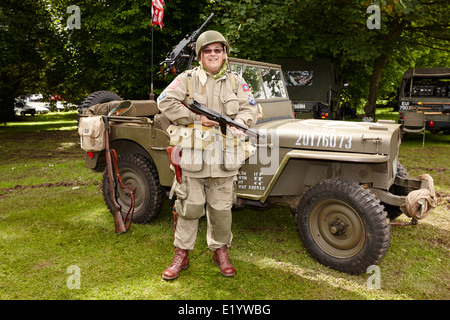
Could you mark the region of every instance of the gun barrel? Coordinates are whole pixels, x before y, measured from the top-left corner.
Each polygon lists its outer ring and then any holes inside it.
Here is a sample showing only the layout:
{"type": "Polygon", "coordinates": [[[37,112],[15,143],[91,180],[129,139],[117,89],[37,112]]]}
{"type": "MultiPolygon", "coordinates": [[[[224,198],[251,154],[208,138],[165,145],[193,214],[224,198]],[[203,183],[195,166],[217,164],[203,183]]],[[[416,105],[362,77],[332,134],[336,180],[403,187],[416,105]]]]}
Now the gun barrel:
{"type": "Polygon", "coordinates": [[[199,35],[201,30],[207,25],[214,15],[214,13],[211,13],[211,14],[199,28],[193,33],[192,38],[193,36],[193,41],[195,41],[199,35]]]}

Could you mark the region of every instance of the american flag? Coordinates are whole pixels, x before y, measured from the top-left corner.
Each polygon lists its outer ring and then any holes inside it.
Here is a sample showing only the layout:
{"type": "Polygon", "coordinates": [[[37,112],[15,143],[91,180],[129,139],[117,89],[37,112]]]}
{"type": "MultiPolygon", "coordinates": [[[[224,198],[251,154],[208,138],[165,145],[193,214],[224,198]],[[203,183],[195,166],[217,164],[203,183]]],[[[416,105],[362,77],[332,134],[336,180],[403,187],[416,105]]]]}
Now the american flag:
{"type": "Polygon", "coordinates": [[[165,3],[164,0],[152,0],[152,25],[159,25],[160,29],[162,29],[163,25],[164,25],[162,20],[163,20],[164,13],[164,9],[163,7],[165,3]]]}

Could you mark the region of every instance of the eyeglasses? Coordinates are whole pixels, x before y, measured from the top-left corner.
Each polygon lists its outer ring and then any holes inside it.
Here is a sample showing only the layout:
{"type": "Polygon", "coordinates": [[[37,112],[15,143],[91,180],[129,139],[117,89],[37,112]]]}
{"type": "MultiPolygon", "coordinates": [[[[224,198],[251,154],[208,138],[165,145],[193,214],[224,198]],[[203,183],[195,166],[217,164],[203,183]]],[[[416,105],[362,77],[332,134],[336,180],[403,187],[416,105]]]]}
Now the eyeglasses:
{"type": "Polygon", "coordinates": [[[206,48],[201,51],[206,54],[210,54],[214,51],[215,54],[219,54],[224,50],[220,48],[209,49],[211,48],[206,48]]]}

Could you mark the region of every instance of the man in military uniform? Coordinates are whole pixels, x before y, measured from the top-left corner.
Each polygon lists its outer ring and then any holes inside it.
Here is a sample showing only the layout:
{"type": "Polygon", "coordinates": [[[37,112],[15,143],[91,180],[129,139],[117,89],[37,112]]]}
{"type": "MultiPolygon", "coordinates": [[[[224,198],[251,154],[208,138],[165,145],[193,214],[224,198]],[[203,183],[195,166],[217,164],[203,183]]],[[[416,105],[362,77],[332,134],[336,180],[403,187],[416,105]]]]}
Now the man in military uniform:
{"type": "MultiPolygon", "coordinates": [[[[199,66],[177,76],[158,98],[158,107],[163,115],[169,118],[173,124],[168,130],[177,140],[187,136],[192,139],[193,143],[184,144],[181,157],[182,177],[181,182],[175,181],[171,191],[176,193],[175,209],[178,216],[174,237],[175,257],[170,265],[163,273],[163,279],[169,280],[177,278],[181,270],[189,267],[189,251],[193,250],[196,239],[199,219],[206,214],[207,222],[207,242],[209,249],[213,251],[213,260],[219,267],[221,274],[229,277],[235,275],[235,270],[229,259],[227,249],[231,244],[233,235],[231,231],[232,219],[231,209],[234,201],[237,176],[240,163],[224,165],[223,150],[218,151],[217,146],[223,147],[222,141],[215,141],[213,132],[210,136],[210,145],[199,151],[196,147],[199,135],[198,127],[200,127],[202,138],[219,124],[203,116],[192,112],[183,104],[195,100],[208,108],[223,114],[250,128],[255,125],[257,116],[257,106],[248,85],[241,76],[230,72],[227,67],[227,54],[231,51],[228,43],[220,32],[210,30],[203,33],[197,38],[196,51],[199,66]],[[210,160],[219,158],[221,161],[210,160]]],[[[240,130],[230,127],[229,131],[235,136],[242,134],[240,130]]]]}

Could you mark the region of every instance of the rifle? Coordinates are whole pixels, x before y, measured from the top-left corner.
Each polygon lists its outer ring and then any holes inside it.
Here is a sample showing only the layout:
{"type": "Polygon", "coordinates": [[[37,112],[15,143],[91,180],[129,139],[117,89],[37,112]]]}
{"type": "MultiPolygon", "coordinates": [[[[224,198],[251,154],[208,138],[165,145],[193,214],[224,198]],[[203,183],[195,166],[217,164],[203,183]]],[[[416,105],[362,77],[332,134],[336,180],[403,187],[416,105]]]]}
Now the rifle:
{"type": "Polygon", "coordinates": [[[261,135],[257,132],[235,121],[228,117],[206,107],[202,105],[198,102],[194,100],[194,101],[185,106],[194,113],[206,116],[209,119],[218,122],[221,130],[222,134],[226,135],[226,126],[229,125],[240,129],[247,135],[258,139],[261,135]]]}
{"type": "Polygon", "coordinates": [[[201,31],[214,15],[214,13],[212,13],[201,26],[190,35],[186,35],[172,51],[168,53],[164,61],[160,63],[160,72],[164,75],[165,71],[169,72],[170,70],[175,76],[180,71],[181,67],[187,63],[187,68],[190,69],[193,61],[195,57],[195,43],[201,31]]]}
{"type": "Polygon", "coordinates": [[[114,176],[114,170],[113,157],[117,159],[117,155],[114,149],[110,150],[109,135],[109,123],[108,116],[103,116],[104,121],[105,125],[105,148],[106,158],[107,170],[109,181],[109,188],[111,201],[113,205],[115,225],[115,231],[118,233],[125,233],[127,230],[121,212],[121,206],[117,200],[117,185],[116,180],[114,176]]]}

